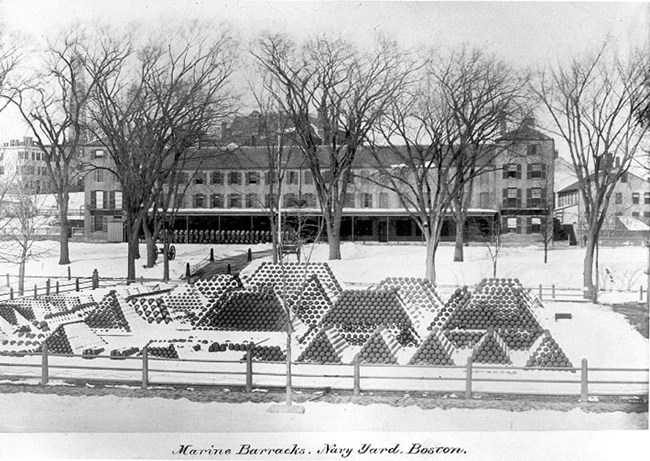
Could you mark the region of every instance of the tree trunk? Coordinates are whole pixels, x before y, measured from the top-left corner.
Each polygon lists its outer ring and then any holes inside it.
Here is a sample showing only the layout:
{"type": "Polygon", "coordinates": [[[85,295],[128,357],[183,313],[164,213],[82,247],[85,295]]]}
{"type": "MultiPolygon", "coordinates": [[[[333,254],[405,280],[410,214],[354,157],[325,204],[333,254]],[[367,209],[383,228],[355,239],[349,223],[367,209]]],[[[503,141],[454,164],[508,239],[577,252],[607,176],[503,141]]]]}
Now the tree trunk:
{"type": "Polygon", "coordinates": [[[127,212],[127,221],[128,243],[127,266],[127,282],[135,282],[136,275],[135,260],[139,258],[139,233],[141,220],[137,218],[133,217],[132,213],[127,212]]]}
{"type": "Polygon", "coordinates": [[[155,239],[152,231],[149,225],[146,220],[142,220],[142,228],[144,232],[146,245],[147,262],[145,267],[150,268],[155,266],[156,258],[156,250],[155,239]]]}
{"type": "Polygon", "coordinates": [[[597,238],[589,234],[586,243],[586,249],[583,267],[583,277],[584,295],[585,299],[589,299],[596,303],[598,298],[598,294],[596,290],[593,278],[594,274],[593,267],[594,269],[594,257],[597,238]]]}
{"type": "Polygon", "coordinates": [[[25,278],[26,259],[27,259],[25,250],[21,251],[21,256],[19,264],[18,285],[18,290],[19,296],[23,296],[25,292],[24,290],[25,278]]]}
{"type": "Polygon", "coordinates": [[[60,252],[59,265],[65,265],[70,264],[69,253],[69,225],[67,217],[68,213],[68,202],[67,198],[59,201],[59,209],[60,231],[60,236],[59,240],[60,252]]]}
{"type": "Polygon", "coordinates": [[[426,247],[427,250],[426,255],[426,278],[435,286],[436,278],[435,260],[437,249],[437,243],[435,237],[431,235],[425,235],[426,247]]]}
{"type": "Polygon", "coordinates": [[[340,237],[341,221],[341,211],[335,211],[332,216],[326,216],[326,223],[328,236],[329,254],[329,260],[341,260],[341,241],[340,237]]]}
{"type": "Polygon", "coordinates": [[[169,253],[170,242],[169,241],[167,229],[163,229],[162,235],[163,241],[164,255],[162,255],[163,259],[163,281],[168,282],[170,277],[169,274],[169,260],[167,256],[169,253]]]}
{"type": "Polygon", "coordinates": [[[292,366],[291,362],[292,358],[291,349],[292,351],[291,342],[291,338],[292,328],[291,324],[290,313],[288,313],[286,333],[287,333],[286,342],[287,347],[286,352],[286,394],[285,399],[286,405],[291,406],[292,404],[292,366]]]}
{"type": "Polygon", "coordinates": [[[464,241],[465,243],[464,234],[464,219],[459,219],[457,215],[455,221],[455,230],[456,234],[455,237],[455,241],[454,262],[464,262],[464,241]]]}

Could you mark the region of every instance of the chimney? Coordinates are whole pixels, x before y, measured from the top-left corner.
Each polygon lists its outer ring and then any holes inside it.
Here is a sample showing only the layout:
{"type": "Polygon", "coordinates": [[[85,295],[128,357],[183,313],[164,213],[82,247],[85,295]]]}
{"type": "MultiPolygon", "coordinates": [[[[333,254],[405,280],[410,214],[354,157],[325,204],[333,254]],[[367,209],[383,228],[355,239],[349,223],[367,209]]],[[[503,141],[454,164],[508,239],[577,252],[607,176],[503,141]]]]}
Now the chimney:
{"type": "Polygon", "coordinates": [[[529,116],[525,118],[524,117],[523,124],[522,122],[523,127],[534,129],[535,127],[535,121],[534,117],[529,116]]]}

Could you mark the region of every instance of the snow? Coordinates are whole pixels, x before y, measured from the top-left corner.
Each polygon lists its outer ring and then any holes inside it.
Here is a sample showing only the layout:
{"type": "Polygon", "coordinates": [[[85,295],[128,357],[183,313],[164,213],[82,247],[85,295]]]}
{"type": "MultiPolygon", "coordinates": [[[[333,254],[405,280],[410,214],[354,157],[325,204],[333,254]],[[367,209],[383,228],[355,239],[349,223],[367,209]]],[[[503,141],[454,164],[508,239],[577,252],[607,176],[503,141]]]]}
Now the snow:
{"type": "Polygon", "coordinates": [[[0,432],[267,432],[320,432],[333,430],[332,423],[336,421],[336,431],[419,431],[424,430],[467,431],[595,430],[647,429],[647,413],[626,413],[622,412],[590,413],[577,408],[568,411],[540,410],[517,411],[490,409],[435,408],[423,409],[415,406],[395,407],[384,404],[359,405],[351,404],[333,404],[322,402],[305,402],[305,415],[267,413],[270,403],[242,403],[196,402],[185,399],[141,398],[130,398],[114,396],[66,396],[47,394],[19,394],[0,395],[0,407],[5,408],[0,423],[0,432]]]}

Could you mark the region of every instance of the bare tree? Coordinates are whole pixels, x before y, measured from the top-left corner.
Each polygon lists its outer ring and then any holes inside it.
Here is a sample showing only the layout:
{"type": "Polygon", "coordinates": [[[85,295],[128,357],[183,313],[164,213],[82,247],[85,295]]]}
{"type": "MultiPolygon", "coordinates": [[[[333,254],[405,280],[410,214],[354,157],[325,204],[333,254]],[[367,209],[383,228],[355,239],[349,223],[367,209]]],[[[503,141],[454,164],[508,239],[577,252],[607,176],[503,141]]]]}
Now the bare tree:
{"type": "Polygon", "coordinates": [[[470,49],[465,45],[447,52],[430,56],[426,69],[431,79],[431,84],[437,88],[439,104],[446,106],[448,117],[442,139],[450,148],[458,151],[453,157],[453,166],[457,171],[450,192],[452,198],[450,210],[456,227],[454,261],[463,261],[463,250],[467,212],[470,205],[474,178],[493,169],[493,159],[510,148],[512,143],[501,139],[502,129],[506,122],[518,120],[526,114],[525,103],[527,99],[528,85],[528,76],[518,72],[495,56],[478,49],[470,49]]]}
{"type": "Polygon", "coordinates": [[[212,133],[218,121],[232,111],[234,99],[228,88],[228,82],[235,60],[233,43],[227,31],[218,31],[192,23],[151,41],[133,56],[137,70],[123,72],[98,81],[93,95],[91,115],[95,133],[107,149],[113,165],[102,167],[113,172],[121,184],[129,243],[127,277],[130,281],[135,279],[135,262],[138,246],[138,238],[142,223],[169,177],[190,149],[199,147],[212,133]]]}
{"type": "Polygon", "coordinates": [[[586,232],[586,250],[583,268],[583,279],[586,297],[594,302],[598,301],[597,252],[599,234],[606,217],[611,196],[617,183],[628,169],[649,127],[638,123],[637,116],[640,109],[647,106],[649,96],[647,91],[643,91],[643,83],[648,64],[648,55],[638,52],[625,59],[611,55],[606,45],[597,52],[583,58],[574,58],[567,64],[557,66],[548,72],[541,72],[536,91],[553,121],[552,131],[566,142],[578,180],[581,198],[584,203],[584,215],[579,218],[586,232]]]}
{"type": "Polygon", "coordinates": [[[26,272],[26,263],[31,259],[40,255],[40,253],[33,251],[34,243],[37,241],[40,229],[46,226],[47,222],[51,217],[44,206],[45,195],[35,195],[33,189],[20,171],[14,177],[9,188],[3,188],[2,206],[0,208],[0,242],[2,242],[2,251],[0,251],[0,260],[18,265],[19,272],[18,277],[18,291],[20,295],[24,294],[24,287],[26,272]]]}
{"type": "Polygon", "coordinates": [[[82,155],[81,148],[87,141],[85,134],[85,114],[90,94],[94,91],[98,80],[106,78],[117,72],[130,51],[126,42],[112,40],[107,31],[92,31],[79,26],[69,29],[48,45],[42,65],[25,80],[17,84],[3,96],[17,108],[23,120],[27,123],[46,164],[48,178],[58,206],[60,229],[59,264],[70,264],[68,213],[69,195],[81,177],[82,171],[79,167],[82,155]],[[86,79],[88,72],[93,78],[86,79]]]}
{"type": "Polygon", "coordinates": [[[273,78],[273,87],[268,88],[275,97],[281,110],[289,116],[294,127],[296,140],[303,152],[312,173],[325,224],[329,246],[329,259],[340,259],[340,231],[342,211],[351,177],[351,167],[359,148],[391,100],[406,83],[412,70],[395,43],[384,39],[378,41],[374,50],[360,52],[346,41],[322,36],[314,38],[300,47],[285,36],[277,34],[266,36],[259,40],[253,54],[261,68],[269,72],[273,78]]]}

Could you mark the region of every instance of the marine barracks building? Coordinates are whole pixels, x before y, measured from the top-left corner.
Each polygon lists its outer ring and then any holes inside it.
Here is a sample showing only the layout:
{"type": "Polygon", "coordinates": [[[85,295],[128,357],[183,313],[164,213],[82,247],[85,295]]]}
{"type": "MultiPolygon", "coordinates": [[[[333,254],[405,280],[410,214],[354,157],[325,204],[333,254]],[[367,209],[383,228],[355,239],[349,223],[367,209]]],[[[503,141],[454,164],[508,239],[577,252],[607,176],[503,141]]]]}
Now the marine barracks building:
{"type": "MultiPolygon", "coordinates": [[[[268,147],[229,143],[227,147],[201,149],[185,166],[181,177],[183,194],[177,198],[178,211],[175,226],[176,231],[212,231],[268,231],[269,182],[274,178],[269,174],[268,147]]],[[[553,168],[555,155],[554,140],[535,129],[533,119],[526,119],[518,129],[503,133],[501,140],[509,146],[492,159],[490,167],[474,181],[466,226],[488,232],[495,220],[499,220],[502,233],[521,234],[524,241],[541,237],[539,233],[546,217],[553,216],[553,168]]],[[[352,167],[353,177],[343,210],[341,239],[351,241],[405,242],[422,240],[421,232],[401,204],[397,194],[366,179],[374,173],[377,159],[363,146],[358,152],[352,167]]],[[[89,241],[123,241],[122,194],[119,183],[106,170],[96,170],[85,177],[85,239],[89,241]]],[[[282,187],[282,214],[289,219],[299,214],[317,226],[322,219],[313,177],[298,147],[292,147],[292,152],[286,164],[282,187]]],[[[103,147],[87,147],[84,154],[95,164],[110,162],[110,157],[103,147]]],[[[449,216],[442,230],[443,239],[453,239],[455,227],[449,216]]],[[[389,166],[396,161],[388,150],[379,157],[389,166]]]]}

